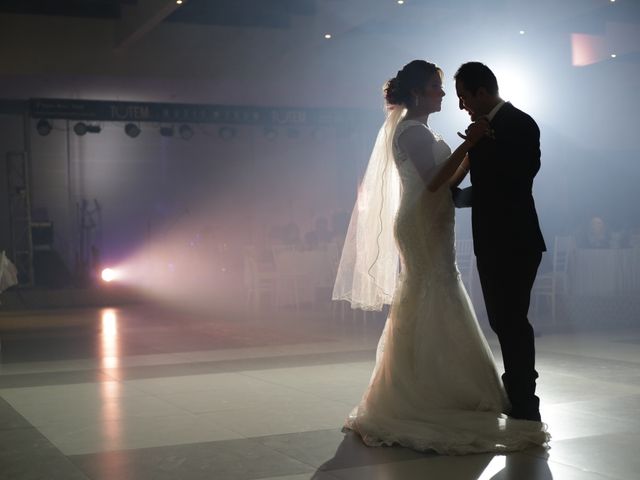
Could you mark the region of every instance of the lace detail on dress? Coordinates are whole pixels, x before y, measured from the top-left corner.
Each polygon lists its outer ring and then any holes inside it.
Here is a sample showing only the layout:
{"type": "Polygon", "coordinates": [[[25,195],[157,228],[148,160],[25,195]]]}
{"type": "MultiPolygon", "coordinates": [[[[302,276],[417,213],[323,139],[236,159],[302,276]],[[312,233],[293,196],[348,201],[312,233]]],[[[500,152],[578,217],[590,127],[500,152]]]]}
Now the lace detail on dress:
{"type": "MultiPolygon", "coordinates": [[[[401,257],[401,272],[389,315],[378,345],[374,370],[369,384],[359,405],[355,407],[345,422],[345,428],[358,432],[366,444],[372,446],[397,444],[423,451],[432,450],[445,454],[513,451],[547,443],[550,437],[542,423],[508,419],[502,413],[509,407],[507,398],[487,343],[479,327],[469,298],[460,279],[455,263],[454,208],[449,189],[445,186],[434,192],[428,191],[413,164],[398,147],[397,138],[404,129],[419,122],[403,121],[396,130],[393,145],[403,191],[394,227],[394,235],[401,257]]],[[[446,160],[452,152],[439,135],[434,134],[436,140],[433,145],[436,165],[446,160]]]]}

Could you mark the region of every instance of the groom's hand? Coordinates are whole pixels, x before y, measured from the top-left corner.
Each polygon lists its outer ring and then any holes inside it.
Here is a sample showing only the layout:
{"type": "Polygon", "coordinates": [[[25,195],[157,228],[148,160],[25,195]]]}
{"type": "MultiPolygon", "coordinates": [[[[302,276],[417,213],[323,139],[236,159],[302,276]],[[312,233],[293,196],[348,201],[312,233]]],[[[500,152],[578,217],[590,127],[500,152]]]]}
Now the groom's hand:
{"type": "Polygon", "coordinates": [[[475,121],[465,130],[465,134],[458,132],[457,133],[462,139],[467,140],[475,144],[481,139],[489,134],[490,130],[490,123],[486,117],[482,117],[475,121]]]}

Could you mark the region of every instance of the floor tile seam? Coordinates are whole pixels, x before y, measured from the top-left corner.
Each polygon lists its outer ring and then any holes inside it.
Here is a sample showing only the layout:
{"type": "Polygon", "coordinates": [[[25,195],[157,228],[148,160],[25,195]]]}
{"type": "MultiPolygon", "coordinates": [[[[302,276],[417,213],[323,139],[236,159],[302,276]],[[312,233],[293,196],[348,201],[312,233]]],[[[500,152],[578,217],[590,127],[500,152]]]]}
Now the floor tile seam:
{"type": "MultiPolygon", "coordinates": [[[[207,352],[211,352],[211,350],[200,350],[193,352],[180,352],[173,354],[182,358],[183,357],[203,355],[207,352]]],[[[282,356],[283,354],[279,352],[273,355],[264,355],[269,352],[259,352],[263,355],[255,355],[240,357],[245,359],[254,358],[266,358],[282,356]]],[[[354,349],[351,345],[349,348],[329,349],[325,349],[323,353],[340,353],[350,351],[356,351],[361,349],[354,349]]],[[[238,359],[238,357],[231,357],[229,358],[220,358],[221,361],[238,359]]],[[[240,352],[243,350],[256,350],[253,348],[244,349],[240,348],[241,349],[233,349],[233,351],[240,352]]],[[[297,347],[304,345],[318,345],[317,341],[316,343],[300,344],[294,345],[297,347]]],[[[262,347],[267,350],[271,347],[262,347]]],[[[367,348],[362,350],[370,350],[370,347],[367,348]]],[[[215,359],[211,361],[217,361],[215,359]]]]}
{"type": "MultiPolygon", "coordinates": [[[[329,353],[286,356],[244,359],[233,361],[226,360],[190,363],[167,364],[148,366],[122,367],[118,372],[127,371],[134,372],[141,369],[149,369],[160,370],[167,367],[184,367],[187,371],[183,372],[177,372],[164,378],[213,374],[217,373],[240,372],[248,370],[269,370],[283,368],[326,365],[333,365],[343,363],[362,363],[362,359],[353,359],[343,360],[333,357],[334,352],[329,353]],[[189,371],[207,366],[214,368],[224,367],[223,369],[205,373],[189,371]],[[259,361],[264,360],[261,365],[252,365],[243,370],[241,365],[259,361]],[[285,360],[298,360],[294,365],[279,363],[285,360]],[[268,365],[269,361],[277,363],[268,365]],[[309,361],[312,363],[304,363],[309,361]]],[[[108,378],[108,381],[122,382],[131,380],[153,378],[163,378],[156,376],[137,376],[127,377],[126,375],[110,373],[111,369],[102,368],[95,370],[85,370],[58,372],[48,372],[17,374],[10,374],[5,378],[25,378],[49,375],[63,374],[69,376],[76,374],[101,374],[108,378]]],[[[0,389],[25,388],[33,387],[69,385],[81,383],[103,383],[99,382],[83,382],[61,383],[52,384],[48,383],[24,386],[0,386],[0,389]]],[[[341,352],[353,355],[360,355],[365,354],[370,355],[375,351],[359,351],[341,352]]],[[[2,381],[2,375],[0,375],[0,385],[2,381]]]]}
{"type": "Polygon", "coordinates": [[[584,400],[580,400],[565,402],[558,403],[554,405],[555,408],[559,408],[564,410],[572,408],[578,408],[582,405],[596,402],[622,400],[628,399],[633,400],[640,400],[638,397],[640,397],[640,393],[636,394],[629,394],[621,395],[609,396],[605,398],[600,397],[595,399],[584,400]]]}
{"type": "MultiPolygon", "coordinates": [[[[271,448],[258,440],[262,438],[283,435],[292,435],[291,433],[281,434],[274,434],[254,436],[249,437],[238,432],[232,431],[239,436],[239,438],[234,438],[218,440],[189,442],[157,446],[145,447],[137,447],[126,449],[121,449],[103,450],[89,453],[71,454],[65,455],[69,458],[100,455],[105,454],[109,455],[114,454],[124,454],[161,449],[167,449],[176,447],[185,448],[207,444],[211,444],[214,448],[216,444],[222,444],[230,442],[236,442],[245,441],[257,444],[258,446],[263,447],[281,454],[283,453],[271,448]]],[[[335,429],[321,429],[303,433],[330,431],[335,429]]],[[[227,431],[232,429],[224,427],[227,431]]],[[[304,463],[299,460],[294,458],[298,462],[304,463]]]]}
{"type": "MultiPolygon", "coordinates": [[[[578,412],[590,417],[596,417],[601,420],[625,422],[629,427],[629,428],[636,427],[636,430],[629,431],[626,429],[620,430],[616,432],[610,432],[613,433],[637,433],[640,426],[640,420],[629,420],[595,413],[591,412],[583,411],[578,412]]],[[[584,435],[586,436],[574,437],[570,438],[581,438],[595,435],[584,435]]],[[[600,434],[595,434],[596,436],[600,434]]]]}
{"type": "Polygon", "coordinates": [[[28,424],[23,427],[19,427],[15,429],[8,429],[4,431],[21,430],[30,430],[40,437],[46,440],[48,449],[60,457],[78,473],[83,476],[87,480],[91,480],[87,474],[70,460],[68,456],[47,436],[37,427],[34,425],[18,411],[8,402],[6,402],[9,408],[10,408],[28,424]]]}
{"type": "MultiPolygon", "coordinates": [[[[191,359],[185,358],[193,352],[175,352],[162,354],[155,353],[146,355],[132,355],[118,358],[122,360],[146,358],[159,355],[174,357],[177,361],[169,363],[145,364],[147,363],[127,365],[123,368],[152,367],[166,365],[178,365],[195,363],[222,362],[257,359],[255,360],[278,358],[292,356],[286,353],[280,353],[273,355],[258,355],[246,357],[234,357],[205,360],[199,360],[194,363],[191,359]]],[[[91,359],[81,359],[72,361],[88,362],[85,368],[64,368],[58,369],[54,368],[49,370],[44,369],[33,372],[11,372],[5,373],[0,370],[0,379],[4,376],[35,374],[62,373],[71,372],[92,371],[101,370],[102,368],[99,361],[91,359]]],[[[344,348],[319,352],[313,352],[312,354],[298,353],[293,355],[335,354],[354,353],[363,351],[367,352],[375,349],[375,347],[368,347],[364,348],[344,348]]],[[[25,365],[31,362],[20,362],[4,365],[10,367],[14,365],[25,365]]],[[[69,360],[60,360],[62,361],[42,362],[36,363],[53,363],[55,368],[57,362],[63,363],[69,360]]],[[[193,353],[207,352],[202,350],[193,353]]],[[[236,351],[243,349],[234,349],[236,351]]]]}
{"type": "MultiPolygon", "coordinates": [[[[74,429],[74,431],[66,435],[68,436],[77,434],[79,432],[83,432],[88,431],[99,426],[106,426],[110,424],[122,424],[123,421],[142,420],[146,419],[149,420],[154,420],[166,418],[175,418],[182,419],[186,416],[196,418],[200,415],[189,412],[184,412],[187,414],[175,414],[152,416],[133,416],[104,419],[98,419],[84,424],[78,429],[74,429]]],[[[52,422],[38,425],[32,424],[33,428],[38,429],[42,435],[46,435],[41,429],[51,428],[57,424],[68,425],[68,422],[52,422]]],[[[223,429],[227,427],[219,427],[223,429]]]]}
{"type": "MultiPolygon", "coordinates": [[[[574,381],[586,381],[622,389],[629,391],[628,395],[635,395],[640,394],[640,372],[638,378],[638,384],[628,382],[630,381],[601,378],[588,375],[577,375],[563,374],[562,377],[574,381]]],[[[546,381],[544,376],[549,373],[538,369],[541,375],[542,380],[537,381],[542,384],[546,381]]],[[[560,376],[557,372],[552,375],[560,376]]]]}
{"type": "MultiPolygon", "coordinates": [[[[554,376],[560,379],[569,379],[579,381],[587,380],[594,382],[610,384],[640,389],[640,368],[637,377],[639,381],[639,385],[637,386],[624,379],[616,379],[608,377],[604,377],[601,375],[581,374],[558,370],[551,370],[538,367],[535,369],[539,372],[540,376],[538,383],[543,383],[547,380],[546,376],[554,376]]],[[[553,378],[547,381],[553,381],[553,378]]]]}
{"type": "Polygon", "coordinates": [[[275,386],[287,388],[289,390],[296,391],[296,392],[314,396],[320,399],[331,401],[338,403],[344,404],[348,406],[352,404],[342,401],[327,397],[328,396],[318,395],[317,393],[286,385],[280,383],[262,379],[258,377],[255,377],[245,372],[241,372],[239,373],[253,379],[258,379],[275,386]]]}
{"type": "Polygon", "coordinates": [[[573,359],[584,359],[595,360],[600,362],[609,363],[621,364],[637,368],[640,364],[640,362],[607,358],[597,357],[589,355],[574,353],[563,352],[559,352],[555,350],[551,351],[543,348],[538,348],[536,352],[538,355],[546,357],[555,357],[573,359]]]}

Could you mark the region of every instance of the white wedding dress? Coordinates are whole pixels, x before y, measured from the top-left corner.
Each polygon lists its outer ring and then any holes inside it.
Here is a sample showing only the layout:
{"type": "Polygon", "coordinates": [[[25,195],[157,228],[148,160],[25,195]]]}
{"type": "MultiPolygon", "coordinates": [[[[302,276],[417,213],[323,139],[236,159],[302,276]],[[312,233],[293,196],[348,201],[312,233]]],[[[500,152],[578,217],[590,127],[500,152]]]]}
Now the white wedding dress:
{"type": "MultiPolygon", "coordinates": [[[[431,450],[444,454],[459,454],[513,451],[547,443],[550,438],[543,423],[509,419],[503,413],[508,407],[508,401],[486,340],[480,329],[455,263],[454,210],[450,190],[445,186],[433,193],[428,191],[415,166],[398,147],[397,140],[404,129],[414,126],[428,128],[418,121],[406,120],[398,125],[393,140],[393,151],[401,181],[401,199],[395,222],[395,237],[401,257],[401,271],[388,318],[377,349],[376,364],[368,387],[360,403],[350,414],[344,428],[356,431],[367,445],[376,446],[397,444],[422,451],[431,450]]],[[[452,152],[447,144],[437,136],[433,145],[436,164],[444,162],[452,152]]]]}

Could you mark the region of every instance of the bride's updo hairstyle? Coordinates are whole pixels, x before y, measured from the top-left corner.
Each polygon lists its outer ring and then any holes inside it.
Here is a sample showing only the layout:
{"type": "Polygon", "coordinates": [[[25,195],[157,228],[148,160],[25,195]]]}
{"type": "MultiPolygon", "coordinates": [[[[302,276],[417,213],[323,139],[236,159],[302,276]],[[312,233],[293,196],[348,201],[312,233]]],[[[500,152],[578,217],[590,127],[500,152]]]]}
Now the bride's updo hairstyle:
{"type": "Polygon", "coordinates": [[[407,107],[412,104],[413,98],[412,91],[416,89],[420,90],[423,89],[431,77],[436,74],[443,76],[442,70],[434,64],[423,60],[413,60],[402,68],[395,77],[387,81],[383,89],[383,93],[385,101],[388,106],[400,106],[407,107]]]}

